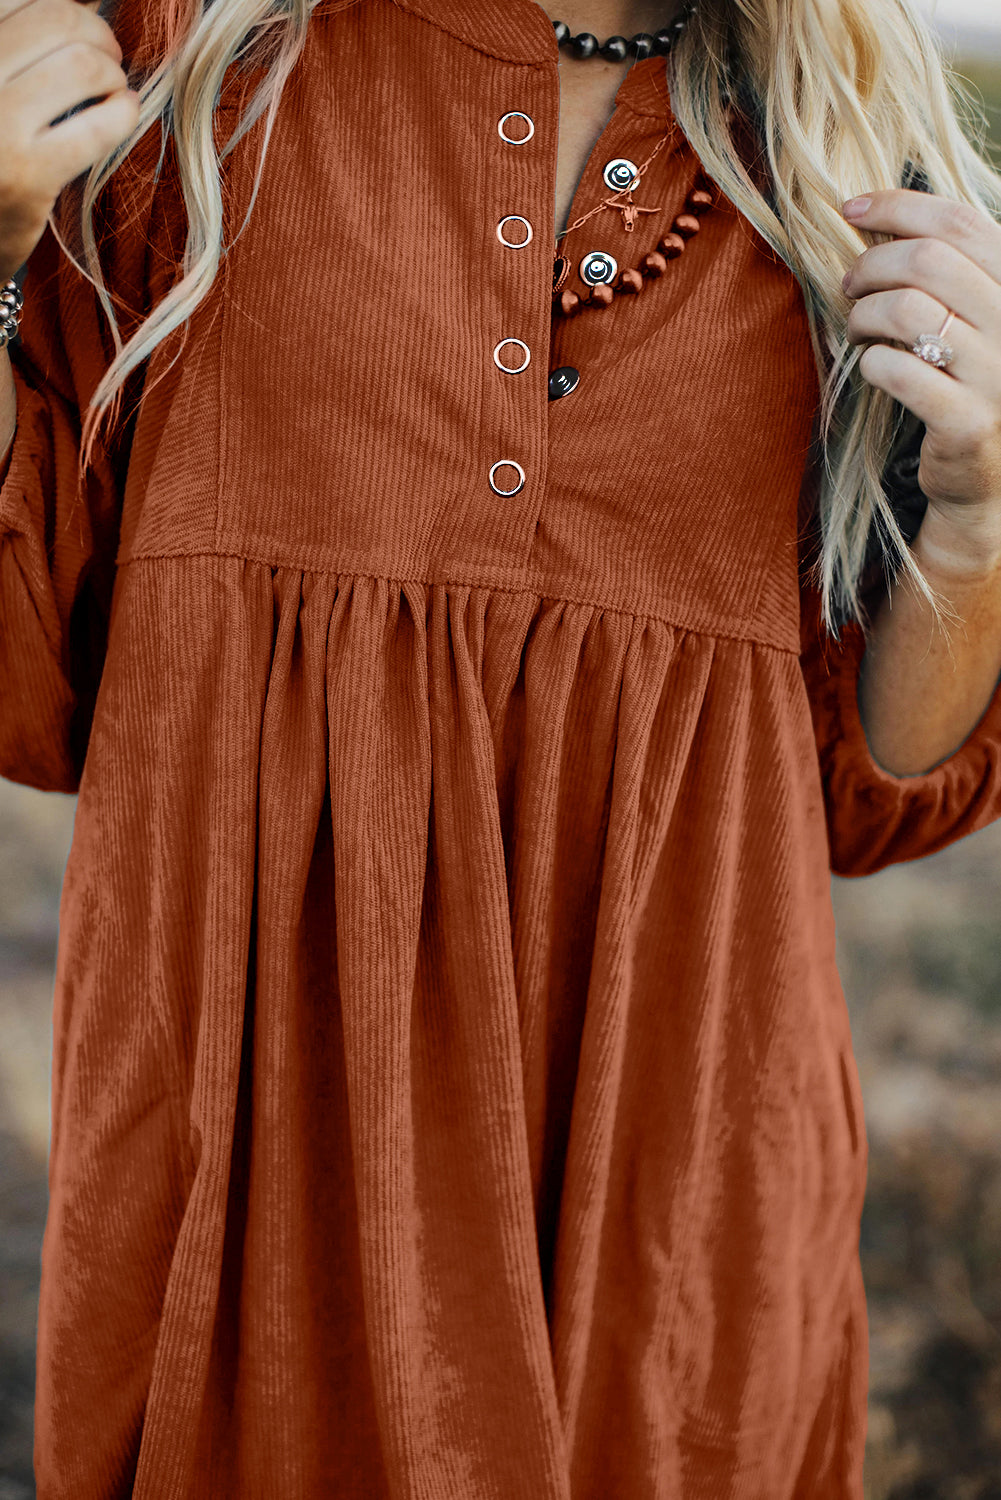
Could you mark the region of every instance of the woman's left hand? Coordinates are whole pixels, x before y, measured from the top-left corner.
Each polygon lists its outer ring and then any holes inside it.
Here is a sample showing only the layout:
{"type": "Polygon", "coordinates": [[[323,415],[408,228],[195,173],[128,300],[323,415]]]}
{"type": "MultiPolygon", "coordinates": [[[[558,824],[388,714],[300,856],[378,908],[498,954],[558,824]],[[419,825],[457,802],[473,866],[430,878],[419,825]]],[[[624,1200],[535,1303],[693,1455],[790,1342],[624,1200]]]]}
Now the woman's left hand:
{"type": "Polygon", "coordinates": [[[1001,226],[978,207],[924,192],[902,189],[872,192],[870,206],[859,216],[845,214],[847,220],[865,230],[894,235],[895,239],[870,246],[858,258],[845,280],[845,292],[855,300],[845,332],[850,343],[868,343],[859,360],[860,373],[870,384],[889,393],[926,425],[917,480],[938,526],[954,527],[964,544],[996,557],[1001,541],[1001,226]],[[943,337],[956,356],[947,369],[940,369],[912,353],[919,334],[937,334],[951,309],[956,314],[943,337]]]}

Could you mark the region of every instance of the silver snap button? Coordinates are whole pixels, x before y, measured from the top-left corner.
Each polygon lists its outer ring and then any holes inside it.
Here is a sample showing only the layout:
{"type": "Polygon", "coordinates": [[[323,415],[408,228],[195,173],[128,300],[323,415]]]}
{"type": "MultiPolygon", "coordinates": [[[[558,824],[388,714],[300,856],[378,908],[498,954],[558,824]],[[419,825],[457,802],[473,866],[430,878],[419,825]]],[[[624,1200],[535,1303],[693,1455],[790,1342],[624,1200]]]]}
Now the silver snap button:
{"type": "Polygon", "coordinates": [[[496,229],[497,236],[502,244],[510,248],[524,248],[530,243],[533,237],[533,231],[530,222],[522,216],[514,214],[505,215],[498,223],[496,229]],[[524,224],[527,230],[527,238],[521,242],[512,242],[507,240],[502,232],[502,226],[511,220],[518,221],[524,224]]]}
{"type": "Polygon", "coordinates": [[[611,282],[617,273],[617,263],[613,257],[605,252],[595,250],[588,253],[581,261],[579,265],[579,273],[582,280],[589,285],[607,284],[611,282]]]}
{"type": "Polygon", "coordinates": [[[627,158],[617,158],[608,162],[603,169],[603,182],[615,192],[629,187],[635,188],[640,181],[636,165],[627,158]]]}
{"type": "Polygon", "coordinates": [[[511,337],[500,340],[493,350],[493,358],[496,365],[506,373],[519,373],[529,366],[531,355],[530,349],[525,342],[517,338],[511,337]],[[525,352],[524,362],[515,368],[504,364],[499,359],[499,352],[508,342],[517,345],[525,352]]]}
{"type": "Polygon", "coordinates": [[[512,110],[502,116],[497,125],[498,132],[503,140],[511,144],[523,144],[530,140],[534,134],[534,123],[529,115],[519,110],[512,110]],[[529,123],[529,133],[520,138],[512,138],[505,134],[503,127],[510,118],[520,117],[529,123]]]}
{"type": "Polygon", "coordinates": [[[508,496],[516,494],[524,487],[525,479],[524,471],[516,461],[504,459],[498,461],[492,465],[489,474],[489,480],[491,487],[497,495],[508,496]],[[516,486],[509,490],[503,490],[496,485],[493,478],[495,470],[507,463],[516,469],[520,477],[516,486]]]}

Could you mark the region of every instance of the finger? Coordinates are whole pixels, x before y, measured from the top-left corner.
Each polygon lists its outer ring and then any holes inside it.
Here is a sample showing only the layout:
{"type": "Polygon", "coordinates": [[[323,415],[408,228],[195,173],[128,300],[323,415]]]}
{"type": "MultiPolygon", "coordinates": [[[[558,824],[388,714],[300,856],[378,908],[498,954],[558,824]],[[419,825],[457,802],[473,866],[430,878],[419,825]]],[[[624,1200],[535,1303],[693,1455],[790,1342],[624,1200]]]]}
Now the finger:
{"type": "MultiPolygon", "coordinates": [[[[920,333],[938,334],[949,312],[942,303],[915,287],[870,294],[855,304],[846,325],[846,337],[851,344],[898,341],[911,353],[920,333]]],[[[1001,357],[995,355],[992,342],[958,317],[949,322],[944,338],[956,355],[948,370],[954,377],[982,390],[985,395],[1001,390],[1001,357]]]]}
{"type": "Polygon", "coordinates": [[[964,256],[997,286],[1001,286],[1001,225],[985,210],[975,205],[910,189],[893,189],[871,193],[871,204],[861,216],[852,218],[850,222],[861,230],[890,234],[902,239],[932,238],[944,242],[964,256]]]}
{"type": "Polygon", "coordinates": [[[123,50],[112,28],[85,4],[74,4],[68,18],[60,16],[57,21],[40,25],[34,13],[40,8],[33,1],[3,18],[5,44],[0,51],[0,78],[5,83],[15,82],[28,71],[49,57],[65,56],[64,49],[85,46],[101,51],[121,66],[123,59],[123,50]],[[87,18],[79,13],[88,10],[87,18]]]}
{"type": "Polygon", "coordinates": [[[879,291],[915,287],[936,300],[986,336],[1001,341],[1001,285],[953,245],[938,239],[920,238],[895,240],[872,246],[861,255],[850,271],[845,289],[847,294],[856,300],[879,291]]]}
{"type": "Polygon", "coordinates": [[[127,93],[127,81],[120,67],[102,52],[91,49],[86,60],[87,71],[85,81],[80,73],[68,76],[57,58],[45,58],[24,81],[32,87],[24,107],[24,117],[27,123],[35,125],[34,137],[43,136],[66,121],[74,119],[92,107],[127,93]],[[87,90],[81,99],[81,89],[87,90]],[[34,97],[37,90],[37,103],[34,97]]]}
{"type": "Polygon", "coordinates": [[[989,408],[980,395],[974,395],[965,384],[908,352],[880,343],[872,343],[861,353],[858,369],[868,383],[892,396],[923,422],[926,428],[959,449],[980,440],[989,408]]]}

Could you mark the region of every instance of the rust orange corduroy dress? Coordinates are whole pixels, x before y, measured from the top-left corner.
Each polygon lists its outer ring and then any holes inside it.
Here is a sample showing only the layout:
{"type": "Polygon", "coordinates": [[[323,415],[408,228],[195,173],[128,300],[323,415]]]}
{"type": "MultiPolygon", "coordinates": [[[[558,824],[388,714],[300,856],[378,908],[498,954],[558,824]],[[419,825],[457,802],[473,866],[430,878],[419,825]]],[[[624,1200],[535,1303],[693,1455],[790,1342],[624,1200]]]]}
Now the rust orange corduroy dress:
{"type": "MultiPolygon", "coordinates": [[[[867,1168],[862,1103],[836,958],[829,871],[855,876],[935,850],[1001,816],[1001,692],[960,749],[922,776],[891,776],[870,757],[856,702],[861,630],[825,640],[801,563],[801,512],[818,387],[800,284],[723,196],[660,281],[551,328],[551,262],[559,103],[558,51],[549,17],[533,0],[357,0],[318,9],[275,120],[261,190],[243,231],[262,125],[224,162],[227,257],[197,314],[153,354],[135,427],[98,448],[83,496],[74,504],[80,415],[113,351],[104,313],[47,231],[27,267],[21,341],[12,348],[20,421],[0,499],[0,771],[18,782],[80,793],[62,900],[54,1005],[50,1203],[42,1254],[35,1459],[40,1500],[861,1500],[868,1334],[857,1241],[867,1168]],[[513,336],[532,356],[519,374],[497,366],[494,346],[513,336]],[[498,496],[488,475],[504,459],[523,466],[524,487],[498,496]],[[505,247],[495,229],[508,213],[528,219],[532,240],[505,247]],[[505,143],[497,123],[511,110],[531,118],[530,140],[505,143]],[[549,400],[549,370],[577,368],[577,389],[549,400]]],[[[617,156],[639,162],[670,133],[634,201],[664,205],[629,233],[609,210],[566,241],[634,265],[681,209],[699,165],[671,115],[663,58],[633,64],[578,186],[569,223],[607,194],[601,171],[617,156]]],[[[178,269],[186,231],[171,147],[144,215],[116,173],[100,225],[109,282],[137,315],[163,297],[178,269]]],[[[131,158],[152,176],[160,145],[156,127],[131,158]]],[[[220,104],[221,141],[239,119],[236,87],[220,104]]]]}

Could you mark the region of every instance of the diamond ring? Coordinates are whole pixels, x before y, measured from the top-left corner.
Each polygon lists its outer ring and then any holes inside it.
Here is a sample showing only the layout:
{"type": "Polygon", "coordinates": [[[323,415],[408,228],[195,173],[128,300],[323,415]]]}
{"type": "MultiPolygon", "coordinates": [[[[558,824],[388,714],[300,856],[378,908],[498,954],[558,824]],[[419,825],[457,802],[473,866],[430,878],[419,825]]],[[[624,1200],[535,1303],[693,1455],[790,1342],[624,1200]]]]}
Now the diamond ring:
{"type": "Polygon", "coordinates": [[[912,347],[912,352],[923,360],[940,369],[945,369],[955,359],[955,353],[951,346],[944,341],[944,334],[955,316],[954,312],[950,311],[937,335],[921,334],[912,347]]]}

